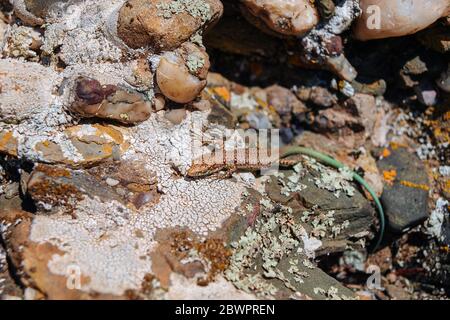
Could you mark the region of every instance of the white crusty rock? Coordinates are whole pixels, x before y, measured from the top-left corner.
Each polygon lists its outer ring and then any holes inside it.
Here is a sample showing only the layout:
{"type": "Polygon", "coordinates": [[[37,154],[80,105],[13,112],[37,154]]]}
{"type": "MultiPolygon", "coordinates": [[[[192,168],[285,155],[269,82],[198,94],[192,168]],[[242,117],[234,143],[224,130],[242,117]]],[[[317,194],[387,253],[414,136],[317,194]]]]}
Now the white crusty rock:
{"type": "Polygon", "coordinates": [[[41,114],[43,110],[53,104],[55,97],[53,93],[54,88],[60,79],[59,75],[50,68],[47,68],[37,63],[23,61],[10,59],[0,59],[0,86],[2,89],[0,92],[0,121],[10,123],[22,122],[25,120],[35,118],[41,114]]]}
{"type": "Polygon", "coordinates": [[[383,38],[396,37],[412,34],[426,28],[440,18],[446,16],[450,13],[450,2],[446,0],[362,0],[360,2],[362,13],[355,26],[354,30],[354,34],[357,39],[362,40],[381,39],[383,38]]]}
{"type": "MultiPolygon", "coordinates": [[[[224,222],[234,214],[241,201],[241,196],[245,189],[241,183],[228,180],[203,179],[197,181],[174,178],[172,166],[178,165],[181,171],[191,163],[192,155],[188,138],[192,125],[191,120],[204,118],[207,114],[193,113],[182,123],[174,127],[167,122],[162,115],[153,114],[149,120],[131,129],[127,138],[132,146],[123,156],[124,161],[142,161],[145,169],[157,173],[158,189],[162,194],[159,202],[152,206],[142,208],[138,211],[130,209],[115,201],[103,202],[97,198],[86,198],[78,203],[74,211],[75,219],[63,213],[46,216],[39,215],[34,219],[31,229],[30,240],[35,243],[50,243],[63,253],[54,256],[47,265],[51,273],[65,277],[70,266],[77,266],[84,278],[91,280],[83,284],[81,290],[87,292],[98,292],[103,294],[122,295],[128,290],[140,290],[146,274],[152,274],[152,263],[150,255],[156,243],[155,234],[157,230],[176,227],[187,228],[204,237],[221,227],[224,222]]],[[[224,288],[224,284],[211,287],[217,289],[224,288]]]]}

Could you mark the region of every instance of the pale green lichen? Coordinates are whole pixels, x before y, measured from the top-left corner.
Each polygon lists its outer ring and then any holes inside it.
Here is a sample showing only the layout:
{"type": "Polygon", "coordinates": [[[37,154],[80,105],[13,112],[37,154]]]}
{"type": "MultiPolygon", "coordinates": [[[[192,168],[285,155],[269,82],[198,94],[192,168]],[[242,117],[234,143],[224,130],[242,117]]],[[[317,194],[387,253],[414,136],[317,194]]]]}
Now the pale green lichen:
{"type": "Polygon", "coordinates": [[[328,300],[355,300],[356,298],[349,297],[345,295],[339,295],[339,289],[333,286],[329,286],[331,287],[327,290],[323,289],[324,288],[317,287],[313,289],[314,293],[314,294],[323,296],[328,300]]]}
{"type": "MultiPolygon", "coordinates": [[[[299,192],[303,190],[308,186],[305,185],[300,183],[300,179],[301,179],[303,175],[301,171],[295,171],[295,169],[294,168],[294,173],[290,175],[287,179],[279,178],[278,180],[282,186],[280,191],[282,195],[288,196],[292,193],[299,192]]],[[[300,170],[298,166],[296,170],[300,170]]]]}
{"type": "Polygon", "coordinates": [[[200,30],[194,34],[190,37],[190,42],[191,42],[198,45],[199,47],[203,47],[204,49],[203,38],[201,31],[200,30]]]}
{"type": "Polygon", "coordinates": [[[205,59],[202,57],[200,57],[195,54],[189,54],[186,60],[186,65],[190,73],[195,75],[197,74],[199,69],[203,68],[205,64],[205,59]]]}
{"type": "Polygon", "coordinates": [[[304,211],[302,214],[301,221],[304,223],[309,223],[312,227],[312,235],[321,239],[326,237],[331,238],[335,238],[339,236],[342,232],[344,230],[349,227],[350,224],[348,220],[343,221],[341,224],[336,224],[334,215],[336,211],[332,210],[325,212],[319,211],[317,206],[315,206],[308,211],[304,211]]]}
{"type": "MultiPolygon", "coordinates": [[[[274,204],[267,199],[262,199],[260,217],[253,228],[248,228],[243,236],[236,242],[232,242],[233,254],[230,260],[230,266],[225,273],[226,278],[232,282],[239,289],[264,297],[273,296],[277,291],[270,280],[276,279],[282,282],[285,287],[295,292],[298,290],[294,284],[302,284],[305,278],[310,277],[307,273],[301,271],[299,261],[310,261],[304,254],[302,236],[306,232],[303,227],[296,223],[291,208],[274,204]],[[290,256],[288,270],[282,271],[280,262],[290,256]],[[286,271],[291,275],[287,276],[286,271]]],[[[315,267],[310,262],[309,267],[315,267]]]]}
{"type": "Polygon", "coordinates": [[[350,184],[353,180],[353,174],[351,170],[347,167],[341,168],[338,172],[330,169],[320,164],[314,159],[308,157],[304,157],[307,159],[306,164],[312,169],[320,173],[320,177],[315,178],[314,181],[315,185],[319,188],[327,190],[333,193],[336,198],[339,198],[342,192],[351,198],[355,193],[355,188],[350,184]]]}
{"type": "Polygon", "coordinates": [[[200,18],[203,24],[204,23],[208,22],[212,17],[211,9],[210,4],[203,0],[174,0],[168,3],[160,3],[155,6],[161,11],[158,15],[168,19],[172,18],[172,16],[182,13],[187,13],[195,18],[200,18]]]}

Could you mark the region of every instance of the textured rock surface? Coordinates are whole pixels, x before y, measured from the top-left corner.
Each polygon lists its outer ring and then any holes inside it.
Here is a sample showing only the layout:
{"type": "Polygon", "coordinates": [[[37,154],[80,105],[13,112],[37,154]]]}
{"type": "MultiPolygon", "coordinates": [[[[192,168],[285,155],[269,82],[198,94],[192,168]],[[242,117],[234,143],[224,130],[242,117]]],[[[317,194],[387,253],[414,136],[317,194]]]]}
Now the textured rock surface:
{"type": "Polygon", "coordinates": [[[256,19],[260,19],[265,23],[267,27],[278,33],[285,35],[299,36],[304,34],[315,26],[319,22],[318,13],[315,8],[310,2],[303,0],[286,1],[270,0],[256,1],[258,0],[245,0],[241,2],[249,12],[256,19]]]}
{"type": "Polygon", "coordinates": [[[220,17],[223,9],[221,2],[217,0],[196,0],[192,1],[180,0],[162,0],[157,3],[149,0],[129,0],[122,7],[119,14],[118,27],[118,34],[125,43],[132,48],[149,47],[155,51],[159,51],[175,49],[190,38],[197,32],[201,31],[220,17]]]}
{"type": "Polygon", "coordinates": [[[448,15],[450,11],[450,6],[447,0],[412,0],[407,2],[399,0],[392,1],[390,0],[361,0],[362,15],[355,26],[354,33],[358,39],[365,40],[402,36],[414,33],[427,27],[440,18],[448,15]],[[427,8],[427,10],[422,9],[427,8]]]}
{"type": "Polygon", "coordinates": [[[396,232],[402,232],[407,229],[412,228],[421,223],[428,218],[428,205],[427,203],[429,187],[429,181],[423,165],[415,155],[411,154],[404,148],[400,148],[396,150],[392,150],[391,154],[377,163],[384,176],[393,178],[385,182],[385,189],[381,198],[388,220],[389,226],[396,232]]]}
{"type": "Polygon", "coordinates": [[[367,4],[383,3],[383,14],[397,13],[392,33],[382,22],[383,38],[420,30],[437,19],[438,11],[424,10],[405,15],[409,4],[429,3],[446,13],[441,1],[321,1],[123,0],[16,0],[0,2],[0,295],[2,299],[330,299],[442,298],[448,282],[448,251],[449,137],[447,36],[448,16],[414,36],[362,43],[347,31],[353,24],[357,35],[360,21],[367,16],[367,4]],[[306,146],[329,155],[349,166],[336,170],[305,156],[290,157],[275,171],[260,170],[261,164],[240,157],[264,150],[271,141],[271,157],[290,146],[306,146]],[[351,169],[360,174],[382,199],[392,229],[398,232],[397,237],[385,237],[378,253],[369,252],[381,225],[373,202],[366,190],[353,182],[351,169]],[[366,281],[377,265],[380,269],[382,290],[369,288],[366,281]],[[246,134],[265,132],[271,133],[268,141],[254,140],[246,134]],[[428,217],[423,227],[412,228],[428,217]]]}

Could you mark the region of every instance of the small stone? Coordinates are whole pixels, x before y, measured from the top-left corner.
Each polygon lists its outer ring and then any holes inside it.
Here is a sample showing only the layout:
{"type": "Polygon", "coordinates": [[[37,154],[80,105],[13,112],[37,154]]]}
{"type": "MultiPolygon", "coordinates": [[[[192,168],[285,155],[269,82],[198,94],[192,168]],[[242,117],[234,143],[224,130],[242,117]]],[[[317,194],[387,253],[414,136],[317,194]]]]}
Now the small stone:
{"type": "Polygon", "coordinates": [[[153,107],[156,112],[163,110],[165,107],[166,102],[164,96],[160,94],[156,94],[153,100],[153,107]]]}
{"type": "Polygon", "coordinates": [[[325,88],[324,87],[314,86],[316,87],[312,87],[309,98],[310,101],[319,106],[324,107],[330,107],[337,102],[337,98],[325,88]]]}
{"type": "Polygon", "coordinates": [[[327,57],[326,60],[326,64],[329,70],[331,71],[337,75],[342,79],[350,82],[354,80],[356,78],[358,74],[355,68],[354,68],[343,54],[333,57],[327,57]]]}
{"type": "Polygon", "coordinates": [[[156,73],[156,78],[159,88],[166,98],[178,103],[189,103],[197,97],[207,84],[206,79],[210,65],[208,56],[204,50],[191,43],[185,43],[180,48],[173,52],[166,52],[160,60],[156,73]]]}
{"type": "Polygon", "coordinates": [[[430,83],[422,83],[415,87],[415,91],[417,95],[417,99],[424,105],[430,107],[430,106],[434,106],[437,102],[438,98],[438,94],[437,92],[430,83]]]}
{"type": "Polygon", "coordinates": [[[75,102],[70,106],[71,111],[75,112],[84,117],[95,117],[115,120],[125,124],[133,124],[147,120],[150,116],[152,112],[152,106],[150,102],[145,100],[143,96],[137,93],[122,90],[115,86],[111,85],[102,86],[97,80],[82,77],[77,79],[75,87],[75,102]]]}
{"type": "Polygon", "coordinates": [[[211,106],[212,108],[210,101],[203,99],[202,100],[193,102],[192,106],[197,110],[202,111],[204,111],[211,110],[211,106]]]}
{"type": "Polygon", "coordinates": [[[173,110],[166,112],[165,117],[167,119],[173,124],[176,125],[180,124],[184,119],[186,116],[186,110],[184,109],[177,109],[173,110]]]}
{"type": "Polygon", "coordinates": [[[396,285],[389,285],[389,284],[385,286],[387,294],[394,300],[409,300],[411,299],[411,295],[403,288],[399,287],[396,285]]]}
{"type": "Polygon", "coordinates": [[[27,9],[36,16],[41,18],[45,18],[50,11],[56,4],[60,3],[60,4],[65,2],[67,1],[59,0],[24,0],[27,9]]]}
{"type": "Polygon", "coordinates": [[[106,181],[106,182],[109,186],[113,187],[117,186],[120,182],[117,180],[111,178],[107,178],[106,181]]]}
{"type": "Polygon", "coordinates": [[[428,69],[425,62],[423,62],[419,56],[418,56],[410,60],[404,65],[403,70],[404,73],[410,75],[419,75],[424,73],[428,71],[428,69]]]}
{"type": "Polygon", "coordinates": [[[288,123],[290,119],[292,113],[295,109],[297,111],[307,109],[304,105],[296,96],[292,91],[277,85],[276,85],[266,88],[267,101],[270,106],[274,107],[278,114],[282,119],[284,123],[288,123]]]}

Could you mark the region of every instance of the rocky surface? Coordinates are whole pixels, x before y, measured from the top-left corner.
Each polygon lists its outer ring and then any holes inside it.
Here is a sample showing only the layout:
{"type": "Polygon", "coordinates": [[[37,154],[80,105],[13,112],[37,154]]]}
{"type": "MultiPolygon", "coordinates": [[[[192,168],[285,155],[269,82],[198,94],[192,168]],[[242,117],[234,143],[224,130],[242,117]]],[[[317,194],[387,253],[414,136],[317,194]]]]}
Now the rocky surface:
{"type": "Polygon", "coordinates": [[[394,149],[386,149],[389,154],[377,163],[385,179],[385,186],[381,200],[385,209],[390,228],[399,233],[403,232],[418,225],[428,218],[428,193],[430,188],[427,175],[424,167],[416,156],[409,153],[405,148],[394,149]]]}
{"type": "Polygon", "coordinates": [[[5,299],[395,299],[448,298],[449,283],[450,110],[448,80],[448,1],[415,0],[408,6],[402,1],[361,0],[321,1],[119,0],[107,1],[13,0],[0,3],[0,298],[5,299]],[[274,154],[292,146],[310,147],[344,163],[340,170],[307,156],[292,156],[279,163],[276,155],[265,164],[263,140],[252,141],[253,132],[269,132],[274,154]],[[382,235],[380,214],[367,190],[353,180],[352,170],[359,173],[381,199],[388,227],[382,235]],[[381,28],[367,29],[374,4],[383,8],[381,28]],[[370,287],[366,281],[373,272],[379,272],[381,289],[370,287]],[[373,243],[383,235],[382,246],[373,252],[373,243]],[[417,10],[426,3],[430,10],[417,10]]]}

